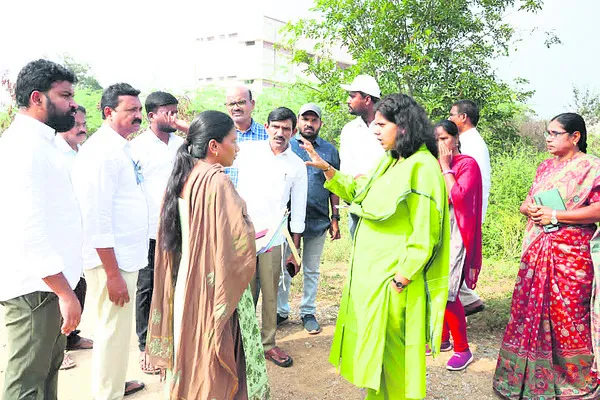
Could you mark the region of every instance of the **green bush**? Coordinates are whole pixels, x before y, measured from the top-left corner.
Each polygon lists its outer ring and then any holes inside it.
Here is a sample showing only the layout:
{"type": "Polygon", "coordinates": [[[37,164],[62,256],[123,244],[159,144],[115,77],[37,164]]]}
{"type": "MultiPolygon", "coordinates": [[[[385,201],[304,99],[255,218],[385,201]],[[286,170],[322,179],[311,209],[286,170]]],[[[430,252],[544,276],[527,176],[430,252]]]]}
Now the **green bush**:
{"type": "Polygon", "coordinates": [[[545,152],[541,152],[529,145],[519,144],[497,154],[492,154],[492,166],[491,187],[488,210],[483,228],[483,254],[485,258],[510,260],[519,259],[521,252],[521,244],[526,221],[525,217],[519,212],[519,208],[526,197],[534,178],[537,167],[549,155],[545,152]]]}

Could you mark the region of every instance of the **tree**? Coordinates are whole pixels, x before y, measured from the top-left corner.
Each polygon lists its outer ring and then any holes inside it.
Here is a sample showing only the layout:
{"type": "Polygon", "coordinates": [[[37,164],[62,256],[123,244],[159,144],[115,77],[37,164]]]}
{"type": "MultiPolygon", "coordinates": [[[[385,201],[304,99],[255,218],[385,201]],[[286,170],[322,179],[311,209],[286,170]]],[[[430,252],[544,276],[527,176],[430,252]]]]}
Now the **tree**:
{"type": "Polygon", "coordinates": [[[102,90],[102,87],[97,80],[93,74],[90,65],[86,63],[80,63],[74,60],[71,56],[67,54],[62,54],[62,64],[70,69],[74,72],[77,77],[78,81],[76,85],[76,89],[87,89],[95,91],[102,90]]]}
{"type": "Polygon", "coordinates": [[[576,111],[579,114],[583,117],[589,127],[598,124],[600,121],[600,95],[592,91],[588,88],[583,89],[573,86],[573,102],[572,106],[576,111]]]}
{"type": "Polygon", "coordinates": [[[516,133],[512,117],[523,109],[519,104],[533,94],[518,87],[527,82],[523,80],[515,82],[517,87],[512,87],[497,78],[490,63],[495,58],[508,55],[514,32],[513,28],[503,21],[503,14],[509,8],[518,6],[520,11],[535,12],[541,8],[542,0],[315,0],[314,10],[320,17],[301,20],[295,24],[288,24],[287,29],[291,36],[289,44],[293,47],[302,38],[317,40],[314,53],[295,49],[294,61],[307,64],[307,73],[313,74],[321,82],[315,89],[316,94],[332,108],[338,107],[345,95],[339,86],[340,82],[349,80],[358,73],[367,73],[376,77],[384,93],[403,92],[412,96],[424,106],[434,120],[446,116],[451,104],[458,99],[467,98],[475,101],[482,109],[482,126],[493,126],[495,130],[504,129],[516,133]],[[327,49],[341,45],[348,50],[356,64],[345,70],[336,67],[327,49]]]}

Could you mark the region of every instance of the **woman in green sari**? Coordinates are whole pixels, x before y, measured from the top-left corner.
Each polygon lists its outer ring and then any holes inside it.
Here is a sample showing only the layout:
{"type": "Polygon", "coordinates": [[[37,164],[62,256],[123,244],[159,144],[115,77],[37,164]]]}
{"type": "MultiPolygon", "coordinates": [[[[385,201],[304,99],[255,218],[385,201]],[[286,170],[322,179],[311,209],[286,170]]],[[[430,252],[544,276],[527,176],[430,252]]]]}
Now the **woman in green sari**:
{"type": "Polygon", "coordinates": [[[448,290],[449,250],[450,238],[448,205],[446,187],[436,158],[438,150],[432,127],[422,107],[407,95],[395,94],[384,98],[377,104],[374,125],[374,133],[387,153],[370,177],[354,179],[341,173],[322,160],[307,141],[302,142],[312,160],[306,164],[323,170],[327,180],[325,187],[351,204],[348,211],[360,217],[354,238],[348,279],[343,292],[330,358],[342,376],[357,386],[367,388],[367,399],[421,399],[425,397],[425,348],[427,343],[435,355],[439,350],[448,290]]]}

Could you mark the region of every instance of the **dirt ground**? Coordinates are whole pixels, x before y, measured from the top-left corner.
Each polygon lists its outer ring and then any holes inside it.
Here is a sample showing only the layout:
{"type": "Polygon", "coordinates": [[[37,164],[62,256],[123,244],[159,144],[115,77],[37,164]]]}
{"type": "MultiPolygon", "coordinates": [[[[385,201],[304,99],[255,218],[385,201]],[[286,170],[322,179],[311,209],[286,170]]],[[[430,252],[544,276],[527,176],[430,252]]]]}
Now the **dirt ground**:
{"type": "MultiPolygon", "coordinates": [[[[268,362],[268,370],[273,397],[278,400],[305,399],[325,400],[332,399],[357,400],[365,398],[363,392],[336,375],[334,367],[327,362],[338,307],[334,305],[322,305],[317,316],[323,326],[323,332],[318,335],[309,335],[305,333],[297,315],[292,315],[290,322],[282,326],[278,332],[277,343],[294,357],[293,367],[286,369],[280,368],[268,362]]],[[[496,359],[499,338],[494,336],[486,336],[473,332],[470,339],[476,358],[466,371],[458,372],[450,372],[445,369],[445,364],[451,353],[445,353],[435,360],[428,360],[427,379],[427,399],[496,399],[490,386],[496,359]]],[[[59,399],[63,400],[90,399],[91,351],[86,351],[71,352],[72,357],[78,364],[76,368],[60,372],[59,383],[59,399]]],[[[129,358],[129,370],[128,379],[141,379],[147,384],[147,389],[128,399],[162,399],[162,386],[157,377],[144,375],[138,368],[138,354],[135,340],[132,336],[129,358]]],[[[0,321],[0,387],[2,387],[6,357],[6,340],[3,321],[0,321]]],[[[84,336],[92,336],[93,328],[88,314],[84,312],[81,328],[84,336]]],[[[293,299],[292,304],[299,302],[297,294],[293,299]]]]}

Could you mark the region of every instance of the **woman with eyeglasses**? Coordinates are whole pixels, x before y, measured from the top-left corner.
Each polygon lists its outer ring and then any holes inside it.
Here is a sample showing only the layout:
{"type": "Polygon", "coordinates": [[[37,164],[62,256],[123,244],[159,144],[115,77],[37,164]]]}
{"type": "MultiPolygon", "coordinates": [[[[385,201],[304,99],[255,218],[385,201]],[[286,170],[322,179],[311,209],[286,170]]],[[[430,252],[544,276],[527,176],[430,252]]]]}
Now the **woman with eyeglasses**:
{"type": "Polygon", "coordinates": [[[586,126],[582,117],[574,113],[563,113],[551,120],[544,135],[549,153],[553,156],[539,165],[531,190],[519,210],[528,218],[520,267],[513,295],[510,317],[500,351],[493,384],[498,393],[509,399],[540,399],[545,398],[596,399],[600,396],[594,359],[594,336],[591,321],[592,292],[595,273],[590,251],[590,241],[596,230],[596,223],[600,221],[600,159],[586,153],[586,126]]]}

